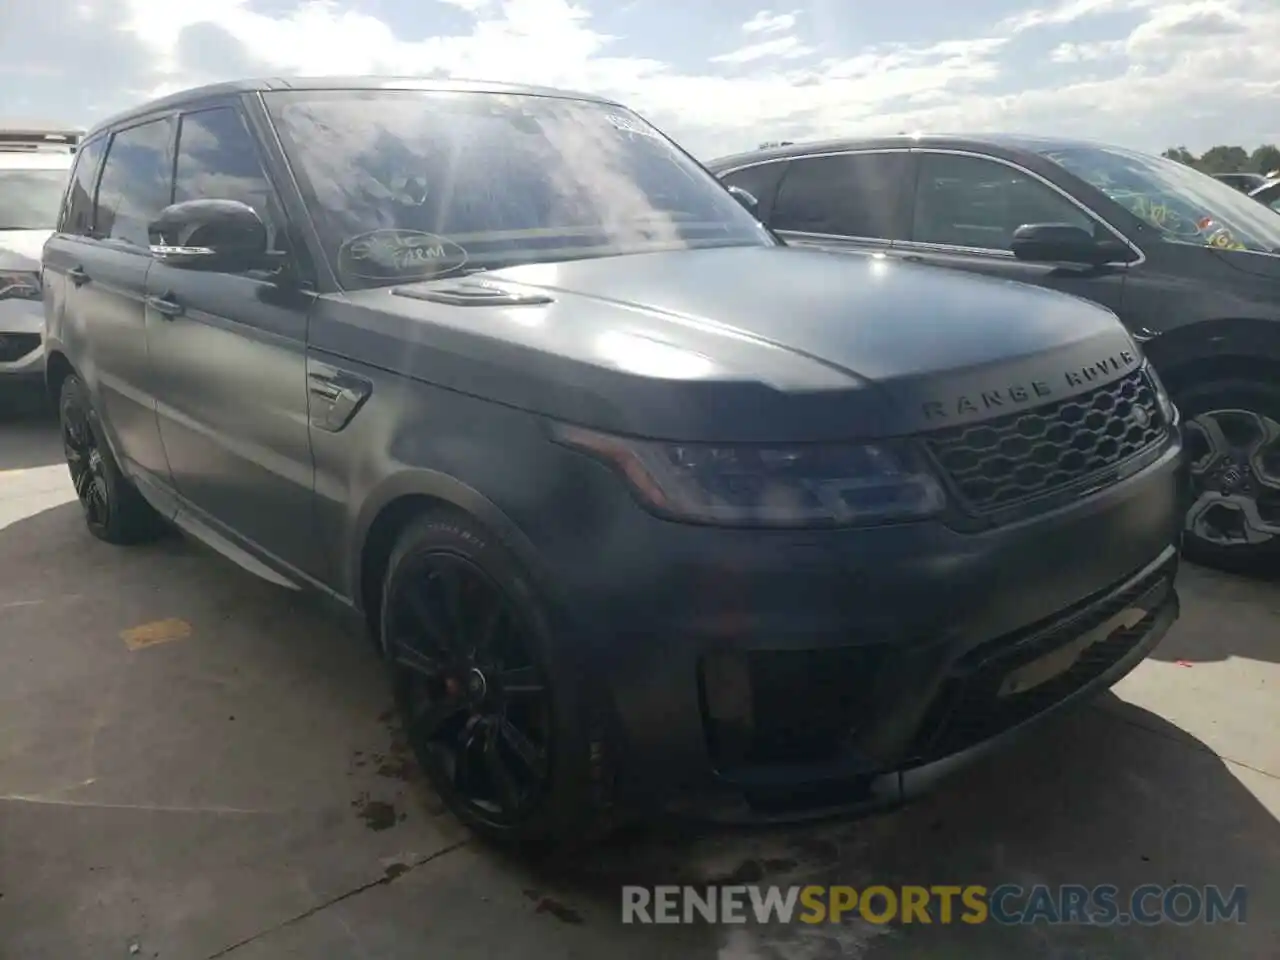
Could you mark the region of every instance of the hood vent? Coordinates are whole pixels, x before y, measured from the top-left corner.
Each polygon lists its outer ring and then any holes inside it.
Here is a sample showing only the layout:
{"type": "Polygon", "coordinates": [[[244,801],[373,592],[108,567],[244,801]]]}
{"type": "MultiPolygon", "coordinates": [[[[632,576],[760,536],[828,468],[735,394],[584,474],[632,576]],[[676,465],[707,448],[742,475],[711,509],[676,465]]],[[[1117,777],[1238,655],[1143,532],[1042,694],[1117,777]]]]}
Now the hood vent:
{"type": "Polygon", "coordinates": [[[455,306],[485,306],[492,307],[542,305],[553,302],[553,298],[543,293],[525,292],[503,288],[489,283],[473,281],[465,281],[445,286],[428,286],[399,287],[392,290],[393,295],[455,306]]]}

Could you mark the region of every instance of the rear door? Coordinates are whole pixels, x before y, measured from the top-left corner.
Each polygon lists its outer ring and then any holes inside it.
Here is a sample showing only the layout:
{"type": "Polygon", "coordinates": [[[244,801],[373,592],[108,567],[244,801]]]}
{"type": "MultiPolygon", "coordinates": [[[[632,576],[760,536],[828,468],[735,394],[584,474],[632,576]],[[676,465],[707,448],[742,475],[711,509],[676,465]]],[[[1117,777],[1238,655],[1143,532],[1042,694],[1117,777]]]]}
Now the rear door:
{"type": "Polygon", "coordinates": [[[87,384],[116,457],[129,474],[167,482],[168,470],[159,436],[145,335],[143,303],[147,273],[151,263],[147,226],[168,202],[172,162],[171,143],[174,126],[170,117],[158,117],[116,130],[107,143],[100,174],[95,176],[95,152],[100,142],[89,143],[80,153],[62,225],[46,249],[46,277],[56,288],[50,293],[50,306],[72,361],[87,384]]]}
{"type": "Polygon", "coordinates": [[[69,345],[64,327],[73,293],[78,289],[68,273],[82,257],[92,237],[94,206],[97,182],[109,135],[102,134],[81,146],[73,166],[55,231],[43,249],[41,281],[43,289],[44,335],[47,343],[71,349],[73,354],[78,352],[74,338],[69,345]]]}
{"type": "MultiPolygon", "coordinates": [[[[312,514],[313,471],[309,439],[305,353],[307,318],[314,295],[298,282],[300,272],[295,262],[284,269],[290,280],[260,270],[237,273],[175,267],[157,260],[147,279],[146,337],[152,360],[160,430],[176,490],[220,530],[305,574],[317,571],[312,514]]],[[[271,245],[285,251],[290,245],[281,204],[239,102],[210,103],[180,116],[174,172],[174,200],[223,199],[242,201],[255,209],[267,224],[271,245]]]]}
{"type": "Polygon", "coordinates": [[[1119,237],[1097,215],[1033,173],[1007,161],[965,152],[920,150],[918,156],[914,202],[908,235],[895,246],[895,253],[907,259],[1036,284],[1087,298],[1119,312],[1127,269],[1123,264],[1098,267],[1029,262],[1017,259],[1010,248],[1015,229],[1029,223],[1066,223],[1082,228],[1101,240],[1119,237]]]}
{"type": "Polygon", "coordinates": [[[913,176],[913,158],[908,150],[894,150],[847,152],[791,158],[781,181],[770,217],[766,222],[790,244],[818,246],[836,250],[867,251],[887,250],[907,235],[913,176]]]}

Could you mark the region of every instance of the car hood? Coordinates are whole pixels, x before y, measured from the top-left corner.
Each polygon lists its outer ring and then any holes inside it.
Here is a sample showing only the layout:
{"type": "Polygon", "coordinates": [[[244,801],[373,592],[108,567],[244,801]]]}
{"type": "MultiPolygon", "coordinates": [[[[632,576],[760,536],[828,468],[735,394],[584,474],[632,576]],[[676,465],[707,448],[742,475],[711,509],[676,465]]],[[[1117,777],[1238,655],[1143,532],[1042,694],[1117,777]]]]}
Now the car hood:
{"type": "Polygon", "coordinates": [[[0,230],[0,269],[11,270],[24,270],[39,271],[42,259],[42,251],[44,244],[52,234],[52,230],[0,230]]]}
{"type": "Polygon", "coordinates": [[[507,268],[459,281],[442,280],[354,294],[346,302],[384,315],[359,324],[363,338],[351,335],[328,309],[319,311],[311,336],[333,352],[375,351],[374,326],[388,340],[380,363],[397,363],[412,375],[602,429],[673,439],[788,440],[881,437],[993,417],[1023,406],[1064,397],[1125,374],[1140,361],[1134,343],[1113,314],[1083,300],[1021,284],[878,258],[802,249],[741,247],[624,256],[507,268]],[[467,300],[489,301],[483,306],[460,306],[467,300]]]}

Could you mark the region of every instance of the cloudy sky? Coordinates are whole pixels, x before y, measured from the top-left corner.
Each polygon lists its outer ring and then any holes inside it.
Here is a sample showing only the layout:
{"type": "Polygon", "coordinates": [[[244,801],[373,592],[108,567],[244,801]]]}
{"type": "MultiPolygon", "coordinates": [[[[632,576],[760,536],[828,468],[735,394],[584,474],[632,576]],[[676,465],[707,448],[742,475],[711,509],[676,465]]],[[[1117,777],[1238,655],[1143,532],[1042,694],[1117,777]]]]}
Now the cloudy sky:
{"type": "Polygon", "coordinates": [[[752,146],[763,140],[914,130],[1011,130],[1085,135],[1154,150],[1179,143],[1198,151],[1216,143],[1280,142],[1280,0],[784,0],[768,10],[757,0],[125,0],[0,0],[0,119],[39,118],[85,125],[157,93],[229,77],[282,74],[421,74],[524,81],[605,93],[625,101],[705,158],[752,146]]]}

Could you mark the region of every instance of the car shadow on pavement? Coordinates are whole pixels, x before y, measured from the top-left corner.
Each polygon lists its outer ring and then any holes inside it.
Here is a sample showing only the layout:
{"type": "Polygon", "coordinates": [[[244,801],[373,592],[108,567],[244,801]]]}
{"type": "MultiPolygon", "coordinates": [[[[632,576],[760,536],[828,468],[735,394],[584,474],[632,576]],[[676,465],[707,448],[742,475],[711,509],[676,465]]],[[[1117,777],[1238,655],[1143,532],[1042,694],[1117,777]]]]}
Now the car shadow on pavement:
{"type": "Polygon", "coordinates": [[[1280,582],[1270,582],[1261,578],[1250,578],[1184,562],[1178,581],[1181,606],[1180,619],[1151,654],[1154,659],[1185,664],[1243,658],[1263,663],[1280,663],[1280,582]]]}
{"type": "MultiPolygon", "coordinates": [[[[1267,905],[1280,902],[1280,779],[1221,759],[1210,747],[1162,717],[1107,694],[949,780],[939,791],[901,810],[868,818],[780,828],[728,829],[666,820],[628,831],[571,861],[530,865],[471,842],[464,855],[482,862],[486,884],[506,890],[541,920],[538,956],[599,955],[564,949],[584,927],[599,941],[653,944],[648,955],[703,960],[863,960],[1056,957],[1122,960],[1268,956],[1280,938],[1280,918],[1267,905]],[[621,886],[728,883],[783,885],[1002,885],[1115,884],[1123,894],[1143,884],[1248,887],[1248,924],[1139,926],[876,924],[852,916],[837,924],[622,927],[621,886]]],[[[342,846],[306,874],[308,885],[348,904],[343,923],[358,924],[361,913],[328,863],[375,862],[434,833],[423,827],[447,819],[414,771],[383,779],[373,768],[411,763],[397,745],[374,655],[337,631],[309,599],[262,583],[178,538],[124,551],[99,543],[84,531],[75,502],[41,510],[0,529],[0,626],[0,702],[27,713],[9,732],[33,748],[9,757],[0,742],[0,770],[8,777],[36,776],[80,735],[56,703],[46,709],[31,699],[39,689],[63,700],[93,686],[96,670],[127,691],[143,681],[150,696],[121,697],[114,723],[98,733],[99,758],[119,772],[89,790],[188,793],[241,790],[256,804],[305,809],[319,797],[343,815],[307,843],[342,836],[342,846]],[[125,665],[117,627],[173,614],[189,618],[199,639],[139,653],[125,665]],[[350,831],[365,789],[391,811],[391,823],[350,831]],[[385,740],[367,771],[356,756],[376,737],[385,740]],[[125,739],[135,730],[158,741],[125,739]]],[[[398,947],[384,956],[423,956],[464,925],[475,957],[511,951],[511,933],[499,922],[477,930],[473,914],[439,915],[425,928],[417,896],[431,896],[431,865],[399,867],[361,897],[401,895],[404,905],[379,914],[380,934],[398,947]]],[[[218,889],[218,897],[182,905],[185,923],[209,930],[236,920],[251,932],[269,922],[237,917],[266,888],[236,890],[258,847],[201,850],[199,832],[166,838],[183,850],[177,866],[218,889]]],[[[45,850],[41,884],[19,892],[28,927],[66,912],[59,902],[80,890],[79,849],[52,837],[24,839],[30,857],[45,850]]],[[[146,830],[137,833],[111,881],[132,889],[164,854],[146,830]]],[[[67,923],[111,923],[104,913],[80,913],[67,923]]],[[[288,901],[280,915],[305,914],[305,900],[288,901]]],[[[22,821],[56,832],[57,818],[22,821]]],[[[273,891],[294,874],[269,874],[273,891]]],[[[298,863],[321,855],[289,850],[298,863]]],[[[1247,594],[1240,608],[1252,610],[1260,598],[1247,594]]],[[[1198,627],[1184,642],[1208,642],[1198,627]]],[[[351,955],[337,944],[319,955],[351,955]]]]}
{"type": "Polygon", "coordinates": [[[579,910],[585,902],[619,922],[622,885],[689,884],[870,885],[1002,885],[1115,884],[1123,897],[1141,884],[1247,886],[1248,924],[1124,926],[1021,926],[870,923],[853,917],[838,925],[755,925],[723,927],[711,933],[723,960],[780,960],[797,957],[946,958],[961,956],[1020,959],[1032,956],[1134,958],[1261,957],[1280,936],[1280,919],[1266,906],[1280,901],[1280,780],[1224,762],[1199,741],[1150,712],[1120,702],[1109,692],[1095,705],[1084,706],[950,780],[942,789],[901,810],[865,819],[780,828],[730,829],[664,822],[616,838],[591,857],[543,868],[539,886],[579,910]],[[1270,811],[1253,791],[1269,796],[1270,811]]]}

